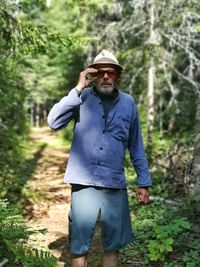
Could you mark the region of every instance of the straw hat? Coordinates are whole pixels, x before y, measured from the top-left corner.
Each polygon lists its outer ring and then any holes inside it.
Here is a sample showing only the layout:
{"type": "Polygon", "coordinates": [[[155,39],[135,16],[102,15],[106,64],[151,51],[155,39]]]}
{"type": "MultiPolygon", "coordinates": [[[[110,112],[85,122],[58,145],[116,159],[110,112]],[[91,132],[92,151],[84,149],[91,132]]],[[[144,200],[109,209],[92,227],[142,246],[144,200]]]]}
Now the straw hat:
{"type": "Polygon", "coordinates": [[[91,64],[87,67],[94,67],[94,68],[98,66],[96,65],[102,64],[106,64],[113,65],[119,69],[120,71],[124,69],[121,67],[123,66],[119,65],[118,61],[114,55],[107,50],[102,50],[95,58],[92,64],[91,64]]]}

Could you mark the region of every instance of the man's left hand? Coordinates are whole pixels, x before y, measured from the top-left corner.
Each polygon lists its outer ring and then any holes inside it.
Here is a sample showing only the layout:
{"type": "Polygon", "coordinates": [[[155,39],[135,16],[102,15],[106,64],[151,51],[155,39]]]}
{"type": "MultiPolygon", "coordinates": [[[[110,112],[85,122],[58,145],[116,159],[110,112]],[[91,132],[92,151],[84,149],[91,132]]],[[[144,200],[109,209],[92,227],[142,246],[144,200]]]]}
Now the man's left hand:
{"type": "Polygon", "coordinates": [[[150,202],[149,197],[149,193],[147,188],[138,188],[136,193],[137,197],[139,203],[144,204],[148,204],[150,202]]]}

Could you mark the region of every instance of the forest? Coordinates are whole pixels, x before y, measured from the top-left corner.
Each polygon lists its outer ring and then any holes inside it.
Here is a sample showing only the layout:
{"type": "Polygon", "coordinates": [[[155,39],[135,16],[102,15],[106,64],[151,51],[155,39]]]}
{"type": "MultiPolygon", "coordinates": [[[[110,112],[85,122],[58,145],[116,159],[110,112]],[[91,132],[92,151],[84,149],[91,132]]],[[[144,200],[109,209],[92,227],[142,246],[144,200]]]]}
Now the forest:
{"type": "MultiPolygon", "coordinates": [[[[125,171],[127,179],[132,222],[134,233],[134,243],[120,252],[120,267],[196,267],[200,266],[200,80],[200,0],[194,0],[81,0],[0,0],[0,163],[0,266],[50,267],[61,266],[69,266],[69,254],[65,251],[59,256],[67,238],[60,234],[58,240],[52,239],[51,244],[41,245],[41,240],[46,238],[47,228],[35,226],[38,218],[46,225],[45,216],[51,207],[63,207],[70,196],[62,195],[61,191],[70,190],[63,183],[64,169],[72,138],[73,125],[56,132],[48,130],[46,119],[51,108],[76,85],[80,72],[89,65],[102,49],[106,49],[115,54],[124,69],[120,80],[119,89],[133,96],[137,105],[145,148],[154,185],[149,188],[151,202],[147,205],[139,205],[136,198],[137,178],[129,159],[128,152],[125,161],[125,171]],[[57,163],[60,168],[55,170],[57,163]]],[[[98,257],[101,253],[101,248],[97,245],[92,253],[90,267],[102,267],[98,257]]],[[[52,216],[56,217],[52,208],[52,216]]]]}

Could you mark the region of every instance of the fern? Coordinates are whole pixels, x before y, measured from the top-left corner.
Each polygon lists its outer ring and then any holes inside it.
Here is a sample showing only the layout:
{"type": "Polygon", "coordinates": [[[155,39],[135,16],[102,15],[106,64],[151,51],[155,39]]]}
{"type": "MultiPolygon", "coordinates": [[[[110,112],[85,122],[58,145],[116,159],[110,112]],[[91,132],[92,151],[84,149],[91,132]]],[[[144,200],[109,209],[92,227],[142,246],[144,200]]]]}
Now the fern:
{"type": "Polygon", "coordinates": [[[9,257],[9,262],[14,261],[14,263],[18,263],[23,265],[23,267],[57,267],[56,259],[49,250],[39,249],[34,247],[28,243],[28,239],[31,234],[41,232],[39,233],[44,233],[44,229],[40,230],[33,230],[27,227],[22,217],[19,213],[19,206],[15,205],[11,205],[5,200],[0,200],[0,248],[2,248],[2,251],[6,251],[0,256],[2,257],[6,256],[9,257]]]}
{"type": "Polygon", "coordinates": [[[22,263],[24,267],[55,267],[57,266],[56,259],[51,253],[50,251],[46,250],[43,249],[43,250],[38,249],[26,244],[14,244],[8,240],[6,240],[6,243],[7,245],[12,251],[16,256],[15,261],[17,263],[22,263]]]}

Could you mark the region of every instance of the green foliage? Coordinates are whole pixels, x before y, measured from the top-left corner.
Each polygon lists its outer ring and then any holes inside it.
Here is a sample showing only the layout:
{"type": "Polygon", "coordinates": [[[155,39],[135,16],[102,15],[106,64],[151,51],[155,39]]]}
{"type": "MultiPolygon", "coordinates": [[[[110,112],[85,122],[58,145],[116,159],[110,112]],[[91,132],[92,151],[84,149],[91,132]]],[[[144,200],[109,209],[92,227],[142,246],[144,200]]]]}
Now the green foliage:
{"type": "Polygon", "coordinates": [[[200,203],[200,193],[199,193],[195,195],[194,195],[191,200],[192,201],[197,202],[195,203],[200,203]]]}
{"type": "Polygon", "coordinates": [[[0,183],[1,181],[0,195],[1,197],[5,195],[9,186],[13,183],[14,177],[16,173],[16,166],[19,166],[23,159],[23,150],[22,145],[29,131],[27,124],[26,115],[24,108],[24,103],[27,92],[23,86],[19,72],[20,71],[15,61],[9,58],[0,61],[0,71],[5,75],[1,75],[0,80],[0,124],[1,128],[0,135],[0,156],[1,160],[0,165],[0,183]]]}
{"type": "Polygon", "coordinates": [[[37,233],[38,232],[31,229],[27,228],[21,215],[20,214],[21,211],[18,205],[11,205],[7,202],[5,200],[1,200],[0,203],[0,258],[8,258],[9,260],[10,266],[15,264],[22,264],[26,267],[57,267],[55,256],[54,258],[48,250],[42,250],[28,244],[28,240],[29,236],[33,233],[37,233]]]}
{"type": "MultiPolygon", "coordinates": [[[[105,48],[114,52],[124,67],[120,89],[134,96],[138,105],[144,141],[146,145],[147,130],[147,94],[148,70],[150,53],[149,36],[149,5],[143,1],[128,1],[114,0],[110,1],[86,0],[53,1],[48,8],[45,0],[30,0],[12,1],[2,0],[0,4],[0,70],[1,74],[0,79],[0,185],[0,197],[9,197],[9,201],[15,202],[21,195],[21,191],[34,168],[37,161],[37,155],[29,161],[25,159],[24,144],[29,132],[28,119],[33,104],[40,104],[44,122],[50,107],[75,86],[80,72],[93,58],[101,49],[105,48]]],[[[183,195],[183,179],[181,183],[181,190],[178,195],[174,193],[176,185],[176,178],[183,178],[185,167],[191,159],[186,151],[191,148],[194,137],[193,128],[196,109],[196,95],[199,77],[199,8],[198,1],[167,1],[155,0],[155,32],[159,42],[154,50],[155,68],[155,119],[153,143],[154,148],[150,167],[153,175],[153,188],[149,190],[153,196],[164,197],[179,197],[183,195]],[[177,143],[181,146],[181,150],[176,150],[177,143]]],[[[137,217],[134,221],[135,237],[134,253],[127,249],[127,257],[134,257],[138,250],[140,260],[144,258],[147,265],[152,260],[166,267],[177,267],[176,259],[168,263],[168,257],[181,252],[180,258],[184,255],[182,262],[188,267],[199,266],[199,247],[195,239],[199,239],[199,217],[195,216],[200,213],[199,196],[186,200],[176,214],[171,213],[166,204],[159,202],[154,202],[147,206],[138,206],[135,199],[131,200],[130,206],[137,209],[137,217]],[[192,249],[181,242],[189,231],[188,239],[192,249]],[[192,226],[190,230],[188,220],[192,226]]],[[[4,251],[9,254],[10,259],[23,262],[24,266],[54,266],[49,253],[36,250],[23,243],[28,239],[29,233],[19,215],[19,210],[7,205],[5,209],[0,208],[0,223],[1,227],[0,258],[4,257],[4,251]],[[17,240],[23,240],[17,246],[17,240]]],[[[125,160],[127,181],[131,183],[130,188],[137,187],[136,175],[130,163],[128,154],[125,160]]],[[[72,139],[73,124],[69,124],[69,129],[64,130],[63,134],[68,146],[72,139]]],[[[36,153],[40,153],[43,148],[42,144],[36,153]]]]}
{"type": "Polygon", "coordinates": [[[183,261],[185,265],[183,266],[188,267],[193,267],[200,266],[200,246],[199,244],[195,244],[197,245],[193,247],[195,248],[192,248],[188,253],[187,251],[183,258],[183,261]]]}
{"type": "MultiPolygon", "coordinates": [[[[73,50],[78,51],[87,38],[71,35],[71,32],[60,32],[58,28],[53,28],[42,20],[42,18],[46,11],[46,1],[12,1],[8,1],[2,0],[0,6],[0,50],[1,54],[0,65],[0,70],[2,74],[0,78],[0,125],[1,129],[0,134],[0,181],[1,185],[0,192],[0,197],[8,197],[10,201],[15,201],[21,193],[21,189],[26,180],[31,176],[28,172],[29,164],[25,159],[24,146],[29,131],[28,118],[27,114],[30,110],[30,106],[36,102],[41,104],[46,105],[62,94],[58,89],[65,86],[65,80],[63,77],[66,73],[66,67],[61,68],[66,56],[66,64],[73,65],[73,50]],[[30,59],[30,54],[36,57],[30,59]],[[50,58],[45,54],[49,52],[50,58]],[[60,55],[57,51],[62,52],[60,55]]],[[[75,5],[75,1],[71,1],[71,11],[75,5]]],[[[61,14],[57,14],[58,19],[61,14]]],[[[80,63],[80,57],[78,59],[80,63]]]]}
{"type": "Polygon", "coordinates": [[[200,236],[199,225],[199,218],[194,214],[199,214],[199,195],[197,195],[192,198],[180,199],[176,207],[176,202],[172,203],[165,203],[165,201],[152,201],[149,205],[143,206],[137,204],[135,197],[130,198],[130,206],[135,212],[132,217],[133,228],[134,232],[134,244],[124,250],[123,251],[123,256],[129,258],[134,257],[135,261],[144,262],[140,266],[161,266],[165,267],[194,266],[199,266],[199,240],[200,236]]]}
{"type": "Polygon", "coordinates": [[[149,256],[152,261],[164,261],[166,256],[168,253],[173,251],[173,245],[177,236],[185,231],[190,229],[190,225],[186,218],[178,218],[180,219],[175,219],[167,225],[155,225],[153,230],[155,235],[155,240],[150,240],[149,243],[148,248],[149,252],[149,256]]]}
{"type": "Polygon", "coordinates": [[[6,53],[17,55],[18,58],[25,54],[30,54],[34,55],[41,54],[45,54],[48,52],[58,50],[64,47],[76,47],[81,45],[85,40],[85,38],[80,38],[73,36],[69,36],[63,35],[59,32],[51,31],[42,23],[38,24],[28,20],[25,20],[26,16],[30,16],[29,12],[37,10],[37,12],[42,12],[41,8],[44,7],[43,2],[45,1],[21,1],[20,5],[9,1],[3,0],[0,5],[0,12],[1,32],[0,36],[1,42],[1,46],[3,43],[4,49],[8,52],[6,53]]]}
{"type": "Polygon", "coordinates": [[[31,246],[19,245],[14,244],[11,242],[7,240],[6,239],[6,243],[9,248],[15,255],[15,262],[17,263],[21,263],[26,267],[57,267],[56,260],[49,251],[46,251],[40,250],[36,248],[32,248],[31,246]]]}
{"type": "Polygon", "coordinates": [[[146,206],[142,206],[135,204],[136,200],[134,197],[132,201],[132,198],[130,202],[130,207],[134,208],[134,212],[136,210],[135,218],[133,219],[134,241],[133,247],[130,249],[135,250],[137,250],[139,255],[138,256],[143,258],[146,263],[148,263],[150,259],[148,255],[149,251],[148,249],[149,241],[154,237],[154,233],[153,230],[159,223],[160,222],[164,222],[165,214],[167,210],[167,208],[163,203],[159,202],[154,202],[146,206]]]}

